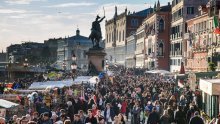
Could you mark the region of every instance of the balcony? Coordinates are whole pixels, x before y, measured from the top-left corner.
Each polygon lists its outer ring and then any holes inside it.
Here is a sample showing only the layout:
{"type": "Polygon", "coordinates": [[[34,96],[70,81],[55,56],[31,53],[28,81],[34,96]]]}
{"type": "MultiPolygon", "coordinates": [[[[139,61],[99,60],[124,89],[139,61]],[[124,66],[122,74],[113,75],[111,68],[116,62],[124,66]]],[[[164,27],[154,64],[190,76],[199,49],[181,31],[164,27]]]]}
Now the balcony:
{"type": "Polygon", "coordinates": [[[171,57],[175,57],[182,56],[182,54],[180,50],[175,50],[177,51],[171,51],[170,54],[171,57]]]}

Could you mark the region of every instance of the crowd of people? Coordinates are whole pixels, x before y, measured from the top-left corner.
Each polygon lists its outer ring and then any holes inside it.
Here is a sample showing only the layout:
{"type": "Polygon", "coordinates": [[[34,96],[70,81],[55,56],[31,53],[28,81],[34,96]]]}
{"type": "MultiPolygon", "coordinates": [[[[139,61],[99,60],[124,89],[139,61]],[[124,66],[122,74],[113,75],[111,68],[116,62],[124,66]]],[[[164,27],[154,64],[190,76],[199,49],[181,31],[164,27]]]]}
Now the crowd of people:
{"type": "MultiPolygon", "coordinates": [[[[71,87],[66,87],[62,89],[51,90],[48,92],[35,92],[31,99],[27,100],[25,104],[21,104],[27,108],[25,116],[15,115],[6,120],[10,124],[125,124],[129,123],[134,124],[207,124],[207,117],[201,110],[201,100],[202,98],[200,92],[193,92],[187,87],[183,88],[179,88],[172,77],[166,79],[160,75],[144,74],[143,70],[131,69],[127,69],[123,67],[108,67],[115,74],[113,80],[105,77],[98,82],[93,90],[84,89],[83,95],[79,96],[73,95],[77,92],[71,87]]],[[[220,124],[220,119],[216,118],[216,124],[220,124]]],[[[5,122],[5,118],[0,118],[0,124],[2,119],[5,122]]]]}

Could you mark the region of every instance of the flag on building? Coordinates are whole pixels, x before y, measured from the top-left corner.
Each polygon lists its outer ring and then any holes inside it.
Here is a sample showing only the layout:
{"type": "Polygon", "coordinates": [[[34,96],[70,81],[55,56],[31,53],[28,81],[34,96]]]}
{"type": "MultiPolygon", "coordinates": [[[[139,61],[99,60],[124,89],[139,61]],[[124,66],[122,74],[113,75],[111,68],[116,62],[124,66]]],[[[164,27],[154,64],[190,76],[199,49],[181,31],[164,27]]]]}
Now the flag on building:
{"type": "Polygon", "coordinates": [[[214,16],[214,20],[213,18],[214,22],[214,29],[215,27],[214,32],[216,34],[220,34],[219,21],[218,17],[214,16]]]}
{"type": "Polygon", "coordinates": [[[216,29],[219,25],[218,17],[214,16],[214,26],[216,29]]]}

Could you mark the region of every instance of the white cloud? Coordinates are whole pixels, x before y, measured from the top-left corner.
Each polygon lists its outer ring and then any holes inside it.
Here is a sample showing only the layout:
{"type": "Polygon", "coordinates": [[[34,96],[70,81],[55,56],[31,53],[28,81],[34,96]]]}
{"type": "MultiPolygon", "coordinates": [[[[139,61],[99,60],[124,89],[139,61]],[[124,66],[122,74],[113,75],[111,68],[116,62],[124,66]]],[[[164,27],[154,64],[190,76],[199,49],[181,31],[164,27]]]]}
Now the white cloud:
{"type": "MultiPolygon", "coordinates": [[[[128,11],[130,10],[131,12],[146,9],[148,6],[145,4],[124,4],[112,3],[110,4],[104,4],[99,6],[96,10],[88,11],[76,14],[71,13],[70,11],[66,12],[59,13],[53,14],[49,14],[42,12],[38,12],[13,9],[4,9],[4,11],[0,8],[0,13],[14,13],[9,16],[7,15],[3,15],[0,21],[0,27],[4,30],[0,30],[0,42],[2,43],[0,46],[0,50],[5,48],[12,43],[20,43],[20,41],[38,41],[42,42],[49,38],[71,36],[75,35],[75,32],[78,24],[80,32],[83,36],[89,36],[90,31],[92,22],[95,20],[97,14],[103,17],[103,7],[104,5],[106,17],[108,20],[112,18],[114,14],[115,4],[118,8],[118,14],[124,12],[127,6],[128,11]]],[[[105,23],[104,20],[101,24],[103,37],[105,37],[105,23]]],[[[70,6],[83,6],[83,4],[79,5],[73,4],[70,6]]],[[[61,5],[67,7],[71,5],[61,5]]],[[[85,6],[91,5],[90,3],[85,6]]]]}
{"type": "Polygon", "coordinates": [[[45,0],[6,0],[5,2],[9,4],[29,4],[34,1],[47,1],[45,0]]]}
{"type": "Polygon", "coordinates": [[[48,6],[45,7],[59,8],[68,7],[73,7],[86,6],[91,6],[96,5],[96,3],[92,3],[83,2],[79,3],[65,3],[59,4],[48,6]]]}
{"type": "Polygon", "coordinates": [[[16,9],[0,9],[0,14],[6,14],[19,13],[26,13],[27,11],[26,10],[16,9]]]}

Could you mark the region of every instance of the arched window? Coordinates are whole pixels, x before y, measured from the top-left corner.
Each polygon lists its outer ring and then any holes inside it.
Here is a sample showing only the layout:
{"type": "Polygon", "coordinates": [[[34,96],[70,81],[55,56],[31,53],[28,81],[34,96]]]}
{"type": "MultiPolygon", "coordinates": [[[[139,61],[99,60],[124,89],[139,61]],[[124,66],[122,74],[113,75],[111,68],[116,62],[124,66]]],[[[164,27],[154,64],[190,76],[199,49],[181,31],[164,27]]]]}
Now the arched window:
{"type": "Polygon", "coordinates": [[[162,19],[160,19],[159,24],[159,32],[163,32],[164,30],[164,20],[162,19]]]}
{"type": "Polygon", "coordinates": [[[111,33],[109,33],[109,42],[111,42],[111,33]]]}
{"type": "Polygon", "coordinates": [[[108,44],[108,33],[107,35],[106,41],[108,44]]]}
{"type": "Polygon", "coordinates": [[[118,40],[118,29],[116,32],[116,40],[118,40]]]}
{"type": "Polygon", "coordinates": [[[122,35],[123,38],[123,42],[125,37],[124,34],[125,36],[124,31],[123,29],[123,35],[122,33],[123,37],[122,35]]]}
{"type": "Polygon", "coordinates": [[[121,42],[121,31],[119,31],[119,42],[121,42]]]}
{"type": "Polygon", "coordinates": [[[112,31],[112,40],[114,43],[114,33],[112,31]]]}
{"type": "Polygon", "coordinates": [[[159,49],[158,54],[159,56],[163,56],[164,54],[163,55],[164,51],[164,45],[161,41],[161,43],[159,43],[159,47],[158,51],[159,49]]]}

